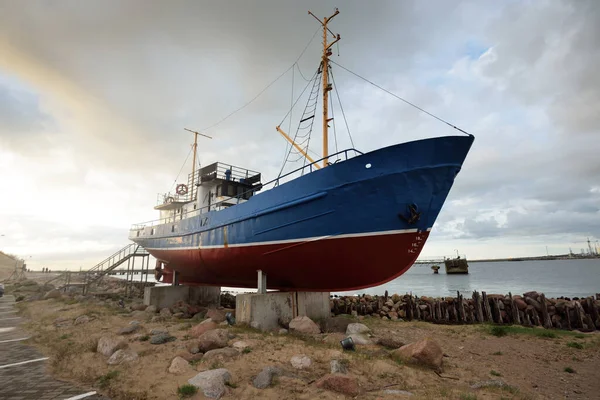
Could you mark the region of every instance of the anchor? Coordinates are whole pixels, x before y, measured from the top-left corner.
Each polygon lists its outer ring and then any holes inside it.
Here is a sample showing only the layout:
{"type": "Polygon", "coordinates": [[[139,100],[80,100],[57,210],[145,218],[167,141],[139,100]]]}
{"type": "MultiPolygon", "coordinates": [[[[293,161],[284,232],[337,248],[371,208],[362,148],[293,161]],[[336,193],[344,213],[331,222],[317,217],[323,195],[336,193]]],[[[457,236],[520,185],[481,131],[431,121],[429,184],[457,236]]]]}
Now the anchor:
{"type": "Polygon", "coordinates": [[[410,225],[414,224],[419,221],[422,213],[418,211],[418,207],[416,204],[412,203],[412,204],[407,205],[408,213],[411,214],[407,217],[401,213],[397,215],[405,221],[410,225]]]}

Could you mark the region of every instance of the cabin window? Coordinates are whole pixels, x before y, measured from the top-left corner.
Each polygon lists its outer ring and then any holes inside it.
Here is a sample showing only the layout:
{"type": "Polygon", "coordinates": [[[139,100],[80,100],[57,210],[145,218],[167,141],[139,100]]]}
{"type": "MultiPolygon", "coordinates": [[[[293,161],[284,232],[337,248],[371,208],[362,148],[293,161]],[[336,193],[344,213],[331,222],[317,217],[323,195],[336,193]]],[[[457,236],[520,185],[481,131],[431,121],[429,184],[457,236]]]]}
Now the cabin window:
{"type": "Polygon", "coordinates": [[[193,206],[194,210],[198,207],[197,206],[195,203],[193,206]]]}
{"type": "Polygon", "coordinates": [[[140,232],[139,229],[136,233],[136,236],[139,237],[140,236],[140,232]]]}
{"type": "Polygon", "coordinates": [[[174,232],[175,230],[175,225],[172,225],[171,230],[171,232],[174,232]]]}
{"type": "Polygon", "coordinates": [[[217,197],[221,196],[221,185],[218,185],[216,189],[216,195],[217,197]]]}
{"type": "Polygon", "coordinates": [[[153,227],[151,230],[151,235],[154,235],[155,231],[155,230],[153,227]]]}

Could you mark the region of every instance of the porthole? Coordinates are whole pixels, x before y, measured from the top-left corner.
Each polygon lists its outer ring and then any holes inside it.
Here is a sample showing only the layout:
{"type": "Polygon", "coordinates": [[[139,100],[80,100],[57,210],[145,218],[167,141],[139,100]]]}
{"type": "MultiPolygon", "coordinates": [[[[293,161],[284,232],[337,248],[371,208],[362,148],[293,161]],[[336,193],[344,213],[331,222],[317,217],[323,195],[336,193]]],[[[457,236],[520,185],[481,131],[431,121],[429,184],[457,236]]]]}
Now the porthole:
{"type": "Polygon", "coordinates": [[[366,170],[367,169],[371,168],[372,165],[369,163],[368,162],[365,166],[366,170]]]}

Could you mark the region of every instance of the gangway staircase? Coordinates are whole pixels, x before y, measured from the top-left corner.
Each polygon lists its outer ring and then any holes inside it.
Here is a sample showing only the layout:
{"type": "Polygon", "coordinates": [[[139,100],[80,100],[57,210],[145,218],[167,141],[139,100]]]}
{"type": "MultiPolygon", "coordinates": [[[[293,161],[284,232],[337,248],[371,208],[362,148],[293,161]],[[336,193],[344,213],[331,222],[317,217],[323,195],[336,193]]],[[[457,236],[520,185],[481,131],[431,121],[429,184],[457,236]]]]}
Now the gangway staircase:
{"type": "Polygon", "coordinates": [[[54,282],[59,283],[58,289],[65,289],[68,287],[78,286],[82,287],[82,293],[85,294],[89,291],[90,285],[94,284],[123,264],[127,263],[126,275],[127,289],[127,294],[129,294],[131,284],[139,283],[141,285],[147,284],[147,278],[149,266],[149,253],[142,247],[135,243],[131,243],[117,251],[88,270],[84,271],[67,271],[46,283],[54,282]],[[141,258],[142,267],[141,270],[145,272],[146,282],[133,282],[135,262],[137,258],[141,258]]]}

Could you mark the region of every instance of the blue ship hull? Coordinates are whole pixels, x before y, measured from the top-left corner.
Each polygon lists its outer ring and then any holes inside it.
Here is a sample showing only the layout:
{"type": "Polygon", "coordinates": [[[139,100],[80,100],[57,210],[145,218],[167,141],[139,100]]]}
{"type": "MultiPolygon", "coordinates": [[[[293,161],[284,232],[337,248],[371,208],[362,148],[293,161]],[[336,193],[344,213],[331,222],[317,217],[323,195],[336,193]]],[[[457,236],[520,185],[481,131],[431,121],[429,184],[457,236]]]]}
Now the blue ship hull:
{"type": "MultiPolygon", "coordinates": [[[[472,136],[450,136],[404,143],[376,150],[310,173],[254,196],[246,202],[218,211],[210,211],[172,223],[136,228],[131,231],[130,238],[167,265],[167,271],[178,271],[180,283],[243,287],[256,287],[258,269],[268,274],[269,288],[285,290],[329,291],[351,290],[379,285],[397,277],[408,270],[418,256],[458,174],[474,140],[472,136]]],[[[167,273],[164,280],[169,281],[172,277],[167,273]]]]}

